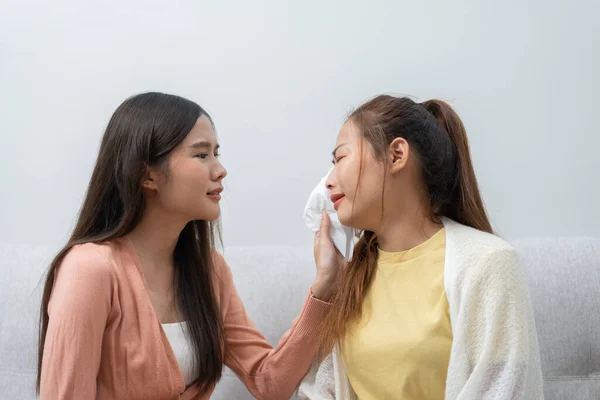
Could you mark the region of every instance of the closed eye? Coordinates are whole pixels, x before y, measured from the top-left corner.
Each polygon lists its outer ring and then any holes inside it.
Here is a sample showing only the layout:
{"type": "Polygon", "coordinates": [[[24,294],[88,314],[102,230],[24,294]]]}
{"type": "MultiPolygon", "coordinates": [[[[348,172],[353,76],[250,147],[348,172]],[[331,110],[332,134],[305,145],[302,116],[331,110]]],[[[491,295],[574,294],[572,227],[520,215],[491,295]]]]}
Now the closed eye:
{"type": "MultiPolygon", "coordinates": [[[[207,153],[201,153],[195,156],[199,158],[201,159],[205,159],[210,155],[207,153]]],[[[214,156],[216,158],[220,157],[220,153],[215,153],[214,156]]]]}

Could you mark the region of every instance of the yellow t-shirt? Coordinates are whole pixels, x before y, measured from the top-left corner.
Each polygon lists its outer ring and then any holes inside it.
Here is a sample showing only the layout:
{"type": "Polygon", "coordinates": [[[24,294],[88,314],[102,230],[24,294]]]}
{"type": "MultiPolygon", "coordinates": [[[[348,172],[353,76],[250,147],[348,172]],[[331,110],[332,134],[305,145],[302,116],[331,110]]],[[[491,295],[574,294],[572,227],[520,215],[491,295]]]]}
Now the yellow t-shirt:
{"type": "Polygon", "coordinates": [[[415,248],[403,252],[391,253],[379,250],[378,267],[374,280],[365,300],[360,321],[352,327],[342,343],[342,356],[351,385],[360,400],[372,400],[395,399],[410,400],[425,399],[430,400],[443,399],[452,342],[452,332],[449,315],[449,308],[444,287],[444,268],[446,241],[445,231],[443,228],[428,240],[415,248]]]}

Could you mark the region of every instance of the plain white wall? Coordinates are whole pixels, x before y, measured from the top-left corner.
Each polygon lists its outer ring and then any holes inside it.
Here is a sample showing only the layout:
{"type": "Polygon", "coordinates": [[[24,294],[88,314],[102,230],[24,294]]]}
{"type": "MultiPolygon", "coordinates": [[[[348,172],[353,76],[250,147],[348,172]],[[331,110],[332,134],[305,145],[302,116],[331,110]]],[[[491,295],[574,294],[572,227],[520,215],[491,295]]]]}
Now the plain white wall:
{"type": "Polygon", "coordinates": [[[531,236],[600,235],[600,142],[598,101],[600,64],[599,1],[590,1],[396,1],[190,1],[56,1],[0,0],[0,218],[0,241],[62,244],[71,228],[93,166],[102,132],[112,112],[126,97],[139,92],[154,90],[184,95],[204,106],[213,115],[223,147],[223,161],[229,172],[223,204],[225,245],[267,245],[310,244],[311,237],[301,218],[306,197],[329,166],[331,148],[346,113],[362,101],[381,92],[413,95],[421,99],[439,97],[453,102],[469,131],[476,170],[493,223],[504,237],[531,236]]]}

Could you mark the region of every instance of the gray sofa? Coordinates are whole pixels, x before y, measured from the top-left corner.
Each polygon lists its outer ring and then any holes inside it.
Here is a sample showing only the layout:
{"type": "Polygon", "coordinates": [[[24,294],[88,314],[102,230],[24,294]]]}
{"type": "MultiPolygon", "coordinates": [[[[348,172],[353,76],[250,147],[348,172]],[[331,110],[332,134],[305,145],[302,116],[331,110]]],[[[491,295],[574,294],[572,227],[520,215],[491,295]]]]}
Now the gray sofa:
{"type": "MultiPolygon", "coordinates": [[[[519,252],[528,277],[536,317],[545,383],[545,399],[550,400],[600,400],[600,239],[582,238],[562,239],[526,239],[512,242],[519,252]]],[[[40,296],[40,279],[55,250],[50,248],[0,243],[0,273],[2,277],[0,292],[0,399],[34,399],[38,305],[40,296]]],[[[224,255],[232,269],[237,286],[249,314],[271,343],[276,343],[295,317],[314,276],[311,248],[253,247],[252,248],[227,248],[224,255]]],[[[221,400],[252,399],[231,371],[225,371],[224,376],[212,398],[221,400]]]]}

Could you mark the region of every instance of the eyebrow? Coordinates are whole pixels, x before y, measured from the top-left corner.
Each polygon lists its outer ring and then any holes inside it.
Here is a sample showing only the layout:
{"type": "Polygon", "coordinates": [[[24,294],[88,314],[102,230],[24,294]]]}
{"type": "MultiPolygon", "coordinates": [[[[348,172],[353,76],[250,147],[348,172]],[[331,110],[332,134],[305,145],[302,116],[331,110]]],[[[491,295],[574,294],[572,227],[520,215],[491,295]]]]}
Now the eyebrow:
{"type": "MultiPolygon", "coordinates": [[[[211,148],[211,143],[207,141],[201,140],[202,141],[198,141],[190,145],[191,148],[202,148],[206,149],[207,148],[211,148]]],[[[215,149],[216,150],[220,148],[220,144],[216,144],[215,149]]]]}

